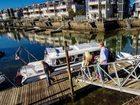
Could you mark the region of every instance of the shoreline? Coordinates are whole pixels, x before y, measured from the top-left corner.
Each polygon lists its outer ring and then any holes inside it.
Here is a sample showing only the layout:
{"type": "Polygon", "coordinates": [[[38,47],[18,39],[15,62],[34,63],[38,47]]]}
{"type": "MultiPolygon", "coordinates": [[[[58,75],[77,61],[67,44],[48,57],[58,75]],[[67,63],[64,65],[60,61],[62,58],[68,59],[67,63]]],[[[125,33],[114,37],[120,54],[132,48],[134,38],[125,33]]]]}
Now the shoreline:
{"type": "Polygon", "coordinates": [[[134,28],[139,29],[140,27],[140,20],[138,19],[131,19],[115,20],[110,20],[101,22],[99,21],[94,22],[82,21],[64,20],[66,21],[52,21],[54,20],[48,21],[46,19],[42,20],[44,21],[40,20],[20,19],[22,20],[6,20],[0,21],[0,26],[1,30],[3,28],[16,28],[20,30],[20,29],[24,28],[25,29],[34,28],[38,29],[37,28],[45,29],[62,30],[79,31],[94,32],[105,32],[109,31],[123,28],[124,29],[130,30],[134,28]]]}

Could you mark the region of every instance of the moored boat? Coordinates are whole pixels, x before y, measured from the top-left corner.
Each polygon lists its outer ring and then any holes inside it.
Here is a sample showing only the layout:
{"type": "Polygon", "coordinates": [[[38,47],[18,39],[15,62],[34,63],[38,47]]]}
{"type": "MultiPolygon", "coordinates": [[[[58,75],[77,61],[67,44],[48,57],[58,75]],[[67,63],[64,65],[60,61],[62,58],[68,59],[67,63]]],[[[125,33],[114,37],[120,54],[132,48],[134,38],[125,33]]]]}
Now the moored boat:
{"type": "MultiPolygon", "coordinates": [[[[67,70],[66,60],[65,51],[62,47],[57,47],[55,48],[46,48],[44,59],[44,60],[37,61],[28,63],[24,66],[21,67],[19,71],[20,73],[21,74],[16,77],[23,77],[19,79],[21,79],[21,84],[25,84],[29,83],[42,79],[46,78],[45,70],[43,65],[42,61],[44,61],[50,65],[50,66],[54,68],[54,71],[60,71],[67,70]]],[[[99,54],[99,50],[100,50],[97,43],[83,43],[85,44],[81,44],[70,46],[68,50],[70,58],[70,62],[71,70],[75,70],[74,69],[81,65],[83,54],[87,51],[91,53],[98,54],[99,54]]],[[[17,55],[16,56],[17,58],[17,55]]]]}
{"type": "MultiPolygon", "coordinates": [[[[84,44],[79,44],[71,46],[70,45],[68,50],[69,54],[69,60],[71,65],[76,64],[80,64],[78,63],[82,61],[83,54],[87,51],[91,53],[92,55],[94,52],[94,55],[99,55],[100,48],[99,47],[97,43],[82,43],[84,44]]],[[[54,48],[46,48],[44,59],[44,61],[50,65],[55,68],[60,68],[66,66],[66,62],[65,49],[64,51],[63,47],[58,47],[54,48]]]]}

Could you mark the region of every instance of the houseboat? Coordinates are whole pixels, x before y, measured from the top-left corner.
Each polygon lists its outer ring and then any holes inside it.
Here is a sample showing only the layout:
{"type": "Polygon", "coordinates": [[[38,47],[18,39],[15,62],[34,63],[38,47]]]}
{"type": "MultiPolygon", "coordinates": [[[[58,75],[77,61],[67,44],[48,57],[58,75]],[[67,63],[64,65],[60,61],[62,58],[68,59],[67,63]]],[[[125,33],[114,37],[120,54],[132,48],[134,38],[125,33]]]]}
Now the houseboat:
{"type": "MultiPolygon", "coordinates": [[[[73,65],[73,64],[75,65],[80,63],[80,65],[83,57],[83,54],[88,51],[89,52],[92,54],[94,53],[94,55],[99,55],[100,49],[98,44],[96,43],[82,43],[84,44],[79,44],[71,46],[70,45],[68,49],[69,55],[70,64],[73,65]]],[[[59,47],[55,48],[46,48],[44,59],[44,61],[50,65],[55,68],[64,68],[66,65],[66,59],[65,52],[63,48],[64,47],[59,47]]]]}
{"type": "MultiPolygon", "coordinates": [[[[42,62],[44,61],[45,62],[54,68],[54,71],[59,71],[67,70],[66,60],[65,51],[63,48],[64,47],[58,47],[54,48],[46,48],[44,58],[44,60],[43,60],[32,62],[29,63],[24,66],[22,66],[20,70],[18,72],[17,78],[18,78],[22,79],[20,80],[21,84],[25,84],[30,83],[36,81],[40,79],[42,79],[46,78],[45,70],[42,62]]],[[[69,46],[68,53],[69,51],[70,61],[71,70],[75,70],[74,69],[81,65],[83,54],[87,51],[91,53],[98,54],[99,54],[99,52],[100,48],[99,48],[97,43],[83,43],[85,44],[80,44],[69,46]]],[[[17,80],[18,82],[20,81],[18,80],[17,80]]]]}

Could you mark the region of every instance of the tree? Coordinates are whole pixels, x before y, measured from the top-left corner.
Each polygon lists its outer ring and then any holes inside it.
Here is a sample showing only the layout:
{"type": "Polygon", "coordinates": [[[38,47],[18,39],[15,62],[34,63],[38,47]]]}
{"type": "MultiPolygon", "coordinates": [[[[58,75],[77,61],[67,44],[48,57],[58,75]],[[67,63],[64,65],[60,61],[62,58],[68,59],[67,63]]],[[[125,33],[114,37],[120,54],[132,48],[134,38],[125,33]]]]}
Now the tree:
{"type": "Polygon", "coordinates": [[[83,10],[77,10],[76,15],[85,15],[87,13],[83,10]]]}
{"type": "Polygon", "coordinates": [[[68,8],[69,18],[72,18],[76,16],[76,14],[73,10],[72,8],[68,8]]]}

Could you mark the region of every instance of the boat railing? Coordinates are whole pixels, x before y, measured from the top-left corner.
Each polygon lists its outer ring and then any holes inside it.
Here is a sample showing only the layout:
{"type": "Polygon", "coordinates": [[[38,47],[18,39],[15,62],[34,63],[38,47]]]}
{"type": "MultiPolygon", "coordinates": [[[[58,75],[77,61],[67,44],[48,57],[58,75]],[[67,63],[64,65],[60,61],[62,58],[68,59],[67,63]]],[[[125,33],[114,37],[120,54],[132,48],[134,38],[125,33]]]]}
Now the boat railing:
{"type": "MultiPolygon", "coordinates": [[[[83,62],[77,62],[79,63],[72,64],[70,65],[71,69],[72,71],[74,67],[81,66],[81,63],[83,62]]],[[[66,70],[68,69],[67,64],[66,66],[60,67],[55,69],[55,71],[66,70]]]]}
{"type": "Polygon", "coordinates": [[[3,82],[6,80],[15,87],[17,86],[4,74],[0,72],[0,75],[3,79],[2,83],[3,82]]]}
{"type": "Polygon", "coordinates": [[[15,54],[15,60],[21,60],[24,64],[28,64],[31,60],[32,57],[35,61],[38,61],[38,59],[31,53],[26,49],[24,47],[20,46],[17,50],[15,54]],[[28,54],[27,56],[28,58],[27,57],[28,61],[26,61],[22,58],[21,57],[21,53],[24,52],[28,54]]]}
{"type": "Polygon", "coordinates": [[[130,80],[133,80],[135,82],[140,80],[140,72],[139,74],[138,69],[140,69],[140,59],[138,54],[137,56],[133,56],[133,58],[129,59],[118,60],[114,62],[107,63],[108,67],[108,69],[109,73],[103,69],[99,63],[85,67],[81,67],[81,70],[78,72],[80,72],[78,77],[82,77],[83,82],[84,81],[89,80],[96,80],[97,78],[96,76],[98,75],[99,77],[98,78],[100,81],[103,87],[106,81],[105,81],[102,75],[104,74],[107,78],[107,79],[111,81],[116,85],[114,86],[118,86],[121,91],[121,88],[125,86],[130,80]],[[132,61],[134,62],[133,66],[131,63],[128,62],[132,61]]]}

